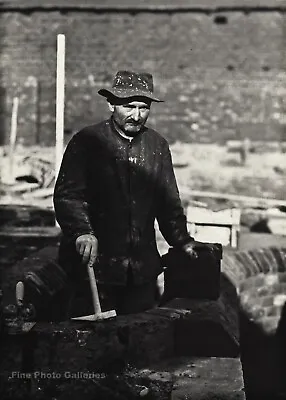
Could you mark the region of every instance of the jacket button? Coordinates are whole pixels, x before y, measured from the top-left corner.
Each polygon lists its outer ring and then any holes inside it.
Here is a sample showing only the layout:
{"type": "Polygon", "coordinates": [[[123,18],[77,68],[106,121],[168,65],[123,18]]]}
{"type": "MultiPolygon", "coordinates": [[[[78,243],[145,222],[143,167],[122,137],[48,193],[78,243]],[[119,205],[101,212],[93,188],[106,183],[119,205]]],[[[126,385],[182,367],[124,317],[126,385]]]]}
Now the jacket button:
{"type": "Polygon", "coordinates": [[[127,258],[123,259],[122,263],[123,267],[127,268],[129,265],[129,259],[125,259],[127,258]]]}

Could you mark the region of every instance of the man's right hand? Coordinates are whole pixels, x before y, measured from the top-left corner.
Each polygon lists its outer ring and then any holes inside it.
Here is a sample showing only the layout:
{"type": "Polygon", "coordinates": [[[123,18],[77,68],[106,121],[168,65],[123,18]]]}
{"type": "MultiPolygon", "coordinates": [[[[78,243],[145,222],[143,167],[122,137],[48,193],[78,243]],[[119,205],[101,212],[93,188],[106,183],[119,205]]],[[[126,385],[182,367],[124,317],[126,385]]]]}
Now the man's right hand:
{"type": "Polygon", "coordinates": [[[77,238],[75,243],[77,252],[82,256],[82,262],[87,265],[91,267],[94,263],[96,259],[98,251],[98,241],[96,237],[94,235],[90,234],[83,234],[77,238]]]}

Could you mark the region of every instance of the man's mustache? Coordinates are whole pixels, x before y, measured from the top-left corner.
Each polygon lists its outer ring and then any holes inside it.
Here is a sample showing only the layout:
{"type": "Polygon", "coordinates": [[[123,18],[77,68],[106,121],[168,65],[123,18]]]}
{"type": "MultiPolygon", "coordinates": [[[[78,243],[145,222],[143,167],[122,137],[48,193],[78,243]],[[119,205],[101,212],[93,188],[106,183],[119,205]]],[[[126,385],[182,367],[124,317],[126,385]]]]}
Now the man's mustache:
{"type": "Polygon", "coordinates": [[[130,123],[134,125],[139,125],[143,122],[141,121],[127,120],[126,123],[130,123]]]}

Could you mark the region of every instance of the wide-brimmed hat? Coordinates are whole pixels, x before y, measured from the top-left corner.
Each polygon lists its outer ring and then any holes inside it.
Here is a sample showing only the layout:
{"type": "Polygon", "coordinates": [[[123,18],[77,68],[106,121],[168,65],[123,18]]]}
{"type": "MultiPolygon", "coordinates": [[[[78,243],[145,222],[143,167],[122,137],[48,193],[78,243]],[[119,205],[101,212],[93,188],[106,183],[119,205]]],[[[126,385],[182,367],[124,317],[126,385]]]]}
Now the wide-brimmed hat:
{"type": "Polygon", "coordinates": [[[138,73],[130,71],[118,71],[115,77],[111,88],[103,88],[98,91],[99,94],[107,98],[111,96],[114,96],[121,99],[125,98],[138,97],[145,97],[155,102],[161,102],[163,101],[154,96],[153,93],[154,88],[153,83],[153,78],[151,74],[147,73],[138,73]]]}

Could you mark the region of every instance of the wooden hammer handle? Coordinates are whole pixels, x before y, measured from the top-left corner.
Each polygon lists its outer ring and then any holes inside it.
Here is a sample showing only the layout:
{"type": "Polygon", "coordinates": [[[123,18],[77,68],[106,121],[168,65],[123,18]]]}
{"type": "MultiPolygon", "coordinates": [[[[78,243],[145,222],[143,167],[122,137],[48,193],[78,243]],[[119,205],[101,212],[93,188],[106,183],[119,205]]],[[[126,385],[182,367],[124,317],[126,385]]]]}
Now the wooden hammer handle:
{"type": "Polygon", "coordinates": [[[24,283],[21,281],[19,281],[16,285],[16,294],[15,292],[16,298],[16,302],[17,306],[21,306],[23,305],[24,297],[24,283]]]}
{"type": "Polygon", "coordinates": [[[89,277],[90,286],[91,288],[92,298],[94,310],[95,315],[101,314],[101,308],[98,291],[93,267],[88,266],[87,268],[89,277]]]}

